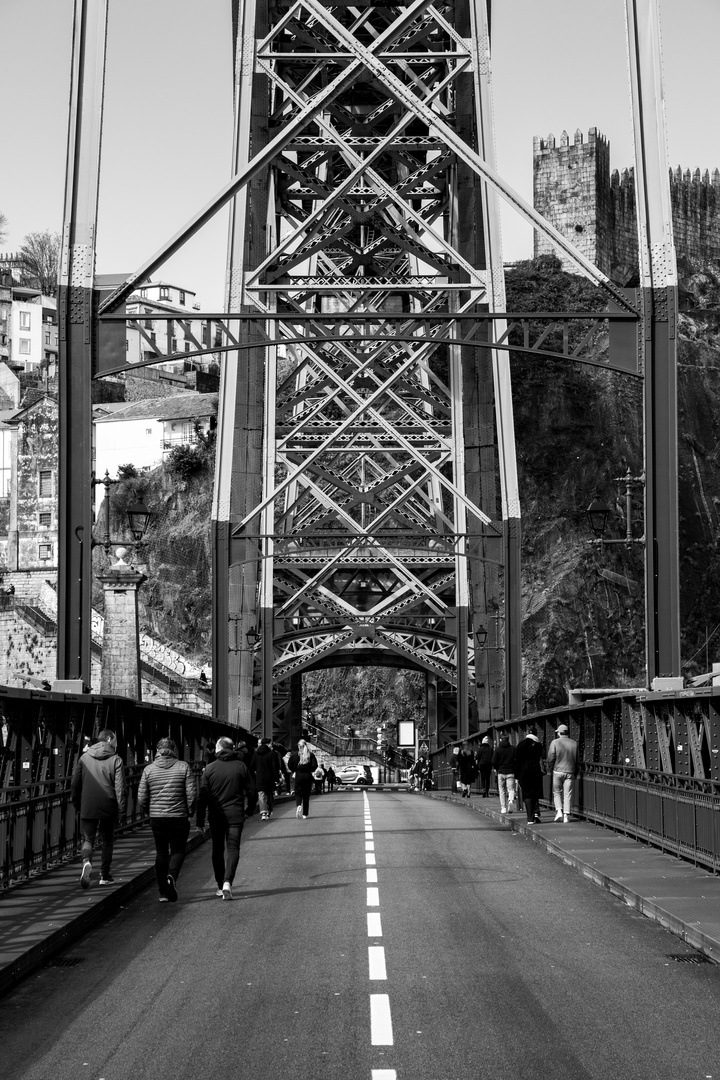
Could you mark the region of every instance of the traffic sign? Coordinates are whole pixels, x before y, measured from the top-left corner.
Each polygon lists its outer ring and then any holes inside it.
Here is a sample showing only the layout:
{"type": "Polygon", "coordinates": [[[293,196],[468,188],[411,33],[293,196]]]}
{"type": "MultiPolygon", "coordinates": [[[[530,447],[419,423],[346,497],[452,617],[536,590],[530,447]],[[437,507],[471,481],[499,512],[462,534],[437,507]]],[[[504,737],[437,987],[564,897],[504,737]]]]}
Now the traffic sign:
{"type": "Polygon", "coordinates": [[[429,751],[429,747],[427,743],[422,743],[419,747],[419,752],[422,753],[426,753],[429,751]]]}

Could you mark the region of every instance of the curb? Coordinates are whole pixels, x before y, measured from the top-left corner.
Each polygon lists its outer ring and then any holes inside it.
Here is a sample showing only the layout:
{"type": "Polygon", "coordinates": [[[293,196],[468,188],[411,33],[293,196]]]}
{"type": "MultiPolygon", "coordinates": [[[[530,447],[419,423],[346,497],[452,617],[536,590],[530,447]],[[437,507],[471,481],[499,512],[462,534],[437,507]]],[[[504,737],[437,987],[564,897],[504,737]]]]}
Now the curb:
{"type": "MultiPolygon", "coordinates": [[[[507,817],[494,810],[469,803],[460,803],[452,794],[423,792],[426,797],[457,803],[466,809],[492,819],[529,838],[552,855],[644,916],[654,921],[698,951],[708,956],[717,963],[720,963],[720,943],[627,886],[571,854],[560,845],[528,826],[522,821],[507,817]]],[[[576,818],[581,821],[587,820],[576,814],[576,818]]]]}
{"type": "MultiPolygon", "coordinates": [[[[149,885],[155,882],[155,869],[152,865],[109,890],[81,915],[74,917],[14,960],[0,968],[0,995],[5,993],[31,972],[44,965],[56,954],[101,922],[149,885]]],[[[186,850],[187,855],[203,844],[207,838],[195,835],[189,838],[186,850]]]]}

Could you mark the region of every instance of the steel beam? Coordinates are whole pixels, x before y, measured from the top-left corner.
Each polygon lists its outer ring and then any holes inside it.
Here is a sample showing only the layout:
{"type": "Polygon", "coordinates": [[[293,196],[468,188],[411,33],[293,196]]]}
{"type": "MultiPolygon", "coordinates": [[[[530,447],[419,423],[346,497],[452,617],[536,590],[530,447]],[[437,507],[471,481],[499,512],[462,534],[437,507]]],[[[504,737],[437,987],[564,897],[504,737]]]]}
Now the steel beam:
{"type": "Polygon", "coordinates": [[[647,681],[650,687],[657,676],[680,676],[680,654],[676,334],[677,308],[677,278],[667,157],[658,5],[657,0],[626,0],[627,33],[635,154],[635,180],[644,330],[644,393],[646,628],[647,681]]]}
{"type": "Polygon", "coordinates": [[[93,317],[93,293],[107,25],[107,0],[75,0],[73,25],[70,103],[63,228],[58,301],[59,344],[59,476],[58,629],[57,672],[59,680],[76,679],[90,686],[92,503],[92,422],[91,385],[94,362],[93,317]]]}

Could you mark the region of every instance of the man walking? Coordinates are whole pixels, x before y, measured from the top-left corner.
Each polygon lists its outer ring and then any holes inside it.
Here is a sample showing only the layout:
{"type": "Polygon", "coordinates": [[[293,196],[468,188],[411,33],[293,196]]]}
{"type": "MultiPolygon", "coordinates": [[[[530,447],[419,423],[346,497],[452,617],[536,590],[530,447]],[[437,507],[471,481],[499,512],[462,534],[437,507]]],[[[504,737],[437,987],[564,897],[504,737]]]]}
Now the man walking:
{"type": "Polygon", "coordinates": [[[199,829],[204,829],[206,809],[212,838],[212,862],[217,888],[216,895],[227,901],[233,900],[232,886],[239,859],[239,850],[245,815],[245,796],[251,797],[255,791],[255,785],[248,769],[233,748],[232,740],[222,736],[216,743],[216,759],[204,768],[198,797],[196,822],[199,829]]]}
{"type": "Polygon", "coordinates": [[[556,811],[555,821],[569,822],[572,797],[574,786],[574,780],[577,773],[577,759],[578,747],[577,742],[569,737],[569,728],[561,723],[556,730],[556,738],[551,742],[547,757],[548,768],[552,769],[552,786],[554,803],[556,811]]]}
{"type": "Polygon", "coordinates": [[[500,736],[499,744],[493,755],[492,764],[496,771],[501,808],[501,814],[513,813],[515,809],[515,747],[510,744],[509,737],[504,734],[500,736]]]}
{"type": "Polygon", "coordinates": [[[274,804],[275,788],[280,776],[280,768],[279,757],[272,747],[270,738],[263,737],[255,753],[255,781],[257,790],[261,820],[268,821],[272,813],[274,804]]]}
{"type": "Polygon", "coordinates": [[[83,863],[80,882],[82,888],[89,889],[92,871],[92,851],[98,831],[101,839],[101,858],[100,885],[111,885],[115,882],[110,871],[112,859],[116,824],[124,818],[126,810],[126,791],[123,761],[117,753],[117,740],[114,731],[106,729],[100,732],[96,743],[89,746],[76,762],[71,779],[71,796],[73,805],[80,815],[83,840],[81,850],[83,863]]]}

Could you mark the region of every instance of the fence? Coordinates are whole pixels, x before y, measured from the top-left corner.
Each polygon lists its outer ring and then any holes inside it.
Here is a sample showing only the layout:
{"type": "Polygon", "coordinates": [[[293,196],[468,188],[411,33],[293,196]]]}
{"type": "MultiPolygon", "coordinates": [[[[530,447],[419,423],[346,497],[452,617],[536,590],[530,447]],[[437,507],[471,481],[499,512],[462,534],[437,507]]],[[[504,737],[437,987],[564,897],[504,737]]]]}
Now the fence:
{"type": "Polygon", "coordinates": [[[3,888],[80,852],[80,821],[70,799],[70,780],[75,763],[85,747],[105,728],[117,732],[118,752],[124,761],[128,795],[127,820],[118,833],[139,827],[144,821],[137,805],[137,789],[144,764],[152,758],[157,741],[164,736],[174,739],[182,759],[191,763],[198,779],[213,746],[221,735],[244,739],[252,746],[256,740],[243,729],[214,721],[203,715],[113,697],[43,693],[0,687],[1,746],[0,753],[0,884],[3,888]]]}
{"type": "MultiPolygon", "coordinates": [[[[593,699],[493,726],[492,735],[507,734],[515,744],[533,727],[546,751],[558,725],[564,722],[578,745],[580,773],[575,788],[573,812],[716,872],[720,872],[720,688],[706,687],[670,692],[632,692],[593,699]]],[[[453,782],[453,742],[432,753],[435,787],[449,791],[453,782]]],[[[544,777],[544,802],[552,806],[551,776],[544,777]]],[[[467,741],[475,749],[486,732],[482,730],[467,741]]]]}

